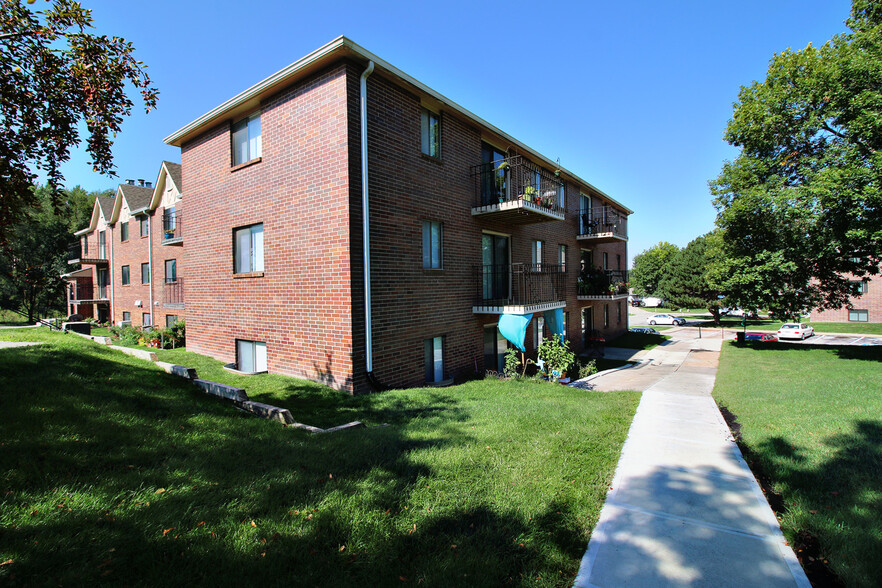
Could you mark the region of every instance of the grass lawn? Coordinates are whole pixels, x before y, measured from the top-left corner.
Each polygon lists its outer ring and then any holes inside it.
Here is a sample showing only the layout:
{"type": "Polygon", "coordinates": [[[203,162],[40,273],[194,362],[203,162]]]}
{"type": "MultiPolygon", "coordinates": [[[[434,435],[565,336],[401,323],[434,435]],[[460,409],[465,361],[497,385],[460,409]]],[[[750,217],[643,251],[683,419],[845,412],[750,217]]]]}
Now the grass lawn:
{"type": "Polygon", "coordinates": [[[786,347],[766,344],[761,347],[724,345],[714,391],[716,402],[736,415],[754,473],[770,479],[786,510],[780,523],[792,546],[805,542],[806,532],[818,538],[822,555],[847,586],[877,586],[882,574],[882,456],[882,397],[879,378],[882,373],[882,350],[869,348],[842,348],[786,347]]]}
{"type": "MultiPolygon", "coordinates": [[[[80,338],[39,330],[3,331],[4,340],[43,340],[48,345],[0,350],[0,584],[12,586],[122,584],[152,586],[207,584],[375,586],[396,585],[500,585],[571,586],[601,507],[639,397],[638,393],[593,393],[545,383],[484,380],[453,387],[401,390],[353,398],[320,385],[278,376],[243,377],[250,395],[296,408],[296,420],[318,425],[361,419],[369,428],[316,436],[247,415],[144,362],[80,338]]],[[[175,351],[204,377],[213,378],[209,365],[197,365],[195,355],[175,351]]]]}
{"type": "MultiPolygon", "coordinates": [[[[882,323],[831,323],[803,321],[812,326],[817,333],[844,333],[860,335],[882,335],[882,323]]],[[[783,323],[772,319],[747,319],[747,329],[751,328],[768,331],[777,331],[783,323]]],[[[737,329],[742,327],[740,317],[722,317],[721,326],[728,329],[737,329]]],[[[703,327],[715,327],[709,314],[700,318],[707,321],[699,324],[703,327]]]]}
{"type": "MultiPolygon", "coordinates": [[[[618,337],[609,341],[606,345],[613,347],[631,349],[652,349],[667,340],[671,339],[670,335],[635,333],[629,331],[618,337]]],[[[658,326],[654,327],[658,330],[658,326]]]]}
{"type": "Polygon", "coordinates": [[[26,317],[6,309],[0,309],[0,325],[27,325],[29,324],[26,317]]]}

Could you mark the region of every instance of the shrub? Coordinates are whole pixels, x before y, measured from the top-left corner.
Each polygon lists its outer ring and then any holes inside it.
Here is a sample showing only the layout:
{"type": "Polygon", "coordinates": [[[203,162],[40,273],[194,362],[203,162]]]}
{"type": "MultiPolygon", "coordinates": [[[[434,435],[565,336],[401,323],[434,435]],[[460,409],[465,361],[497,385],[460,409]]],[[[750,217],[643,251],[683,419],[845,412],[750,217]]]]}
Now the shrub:
{"type": "Polygon", "coordinates": [[[544,362],[545,366],[545,371],[549,376],[549,378],[555,380],[561,377],[564,372],[571,366],[575,357],[574,353],[569,349],[569,344],[567,340],[555,335],[551,337],[543,339],[539,346],[538,355],[544,362]]]}
{"type": "Polygon", "coordinates": [[[596,361],[592,359],[586,363],[582,364],[578,364],[578,371],[580,379],[585,378],[596,373],[597,372],[596,361]]]}
{"type": "Polygon", "coordinates": [[[509,348],[505,353],[504,375],[510,378],[516,378],[518,375],[518,370],[521,364],[517,349],[513,348],[509,348]]]}

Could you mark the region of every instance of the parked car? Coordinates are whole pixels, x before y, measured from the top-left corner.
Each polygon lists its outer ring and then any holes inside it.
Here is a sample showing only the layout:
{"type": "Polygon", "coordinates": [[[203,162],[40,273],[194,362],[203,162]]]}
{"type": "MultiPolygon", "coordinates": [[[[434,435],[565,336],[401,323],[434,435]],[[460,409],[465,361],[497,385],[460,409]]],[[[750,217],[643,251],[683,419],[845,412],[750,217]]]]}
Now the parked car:
{"type": "Polygon", "coordinates": [[[663,302],[662,298],[654,297],[644,297],[641,302],[641,306],[648,307],[657,307],[662,306],[663,302]]]}
{"type": "Polygon", "coordinates": [[[756,341],[773,342],[778,340],[776,335],[771,333],[761,333],[747,332],[745,335],[745,340],[750,341],[756,341]]]}
{"type": "Polygon", "coordinates": [[[658,331],[650,327],[635,327],[630,329],[630,332],[644,334],[658,334],[658,331]]]}
{"type": "Polygon", "coordinates": [[[649,325],[664,324],[668,324],[672,325],[681,326],[686,323],[685,319],[667,314],[655,314],[650,317],[647,321],[649,325]]]}
{"type": "Polygon", "coordinates": [[[720,316],[736,316],[740,317],[744,315],[744,310],[736,307],[725,307],[720,310],[720,316]]]}
{"type": "Polygon", "coordinates": [[[784,323],[777,332],[778,339],[790,338],[799,339],[803,339],[810,337],[814,334],[813,327],[804,323],[784,323]]]}

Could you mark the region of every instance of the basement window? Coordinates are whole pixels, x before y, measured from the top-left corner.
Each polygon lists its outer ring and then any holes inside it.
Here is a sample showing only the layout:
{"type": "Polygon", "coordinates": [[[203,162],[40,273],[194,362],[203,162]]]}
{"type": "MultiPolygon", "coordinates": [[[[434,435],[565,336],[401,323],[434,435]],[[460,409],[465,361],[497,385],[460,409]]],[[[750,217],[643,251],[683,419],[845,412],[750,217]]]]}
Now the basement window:
{"type": "Polygon", "coordinates": [[[236,345],[237,361],[236,366],[238,371],[245,373],[258,373],[267,371],[267,362],[266,343],[262,342],[236,339],[236,345]]]}

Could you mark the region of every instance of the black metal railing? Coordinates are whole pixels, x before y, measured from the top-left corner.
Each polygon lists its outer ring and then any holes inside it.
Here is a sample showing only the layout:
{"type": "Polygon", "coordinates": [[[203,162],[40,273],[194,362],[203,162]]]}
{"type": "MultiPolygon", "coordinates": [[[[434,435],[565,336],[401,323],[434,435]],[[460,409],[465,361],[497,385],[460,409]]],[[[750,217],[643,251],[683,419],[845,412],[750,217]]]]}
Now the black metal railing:
{"type": "Polygon", "coordinates": [[[164,211],[162,218],[163,240],[170,240],[182,238],[182,217],[180,211],[168,212],[170,211],[164,211]]]}
{"type": "Polygon", "coordinates": [[[505,202],[522,200],[539,209],[564,214],[564,210],[560,204],[560,196],[563,185],[559,177],[536,165],[519,155],[503,159],[472,166],[472,175],[475,179],[476,201],[475,206],[486,206],[505,202]]]}
{"type": "Polygon", "coordinates": [[[69,287],[70,299],[71,302],[94,300],[103,300],[108,298],[108,287],[100,285],[96,286],[91,283],[71,283],[69,287]]]}
{"type": "Polygon", "coordinates": [[[107,255],[108,247],[105,245],[99,245],[95,247],[94,251],[88,252],[84,252],[79,241],[68,246],[67,260],[70,261],[85,259],[98,260],[107,260],[107,255]]]}
{"type": "Polygon", "coordinates": [[[589,296],[608,296],[628,294],[628,275],[626,270],[605,270],[594,268],[582,272],[578,279],[578,295],[589,296]]]}
{"type": "Polygon", "coordinates": [[[179,277],[172,281],[166,280],[163,286],[163,303],[167,305],[180,305],[184,304],[183,279],[179,277]]]}
{"type": "Polygon", "coordinates": [[[613,235],[618,237],[627,238],[627,215],[612,206],[606,205],[580,211],[580,235],[596,235],[613,233],[613,235]]]}
{"type": "Polygon", "coordinates": [[[79,241],[68,246],[68,251],[67,260],[69,261],[78,260],[82,258],[81,251],[81,245],[79,241]]]}
{"type": "Polygon", "coordinates": [[[484,265],[474,266],[478,287],[477,305],[484,306],[525,305],[538,304],[565,300],[565,273],[560,265],[540,264],[508,264],[504,265],[484,265]]]}

